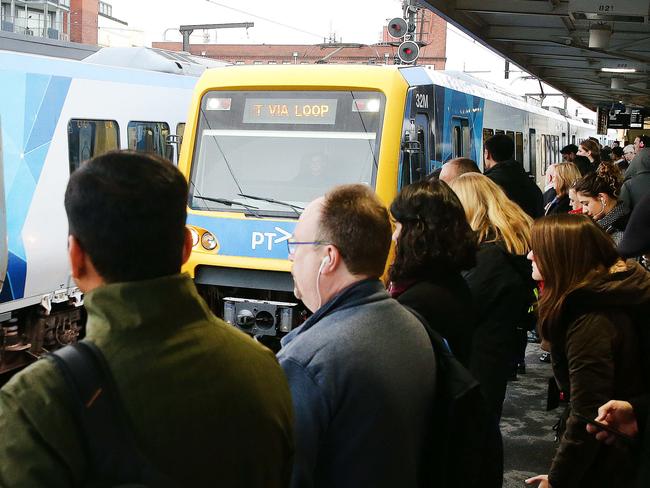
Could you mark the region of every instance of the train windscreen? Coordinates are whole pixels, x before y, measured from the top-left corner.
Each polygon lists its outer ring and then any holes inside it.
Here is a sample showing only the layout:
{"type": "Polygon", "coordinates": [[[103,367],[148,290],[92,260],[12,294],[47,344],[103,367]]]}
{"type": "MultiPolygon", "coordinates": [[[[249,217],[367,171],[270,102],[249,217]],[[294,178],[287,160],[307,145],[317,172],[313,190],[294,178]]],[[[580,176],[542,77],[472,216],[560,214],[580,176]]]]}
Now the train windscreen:
{"type": "Polygon", "coordinates": [[[347,183],[360,183],[374,186],[385,101],[383,93],[370,91],[215,91],[205,94],[202,100],[190,181],[190,207],[199,210],[220,210],[229,211],[255,207],[255,212],[273,216],[292,213],[334,186],[347,183]]]}

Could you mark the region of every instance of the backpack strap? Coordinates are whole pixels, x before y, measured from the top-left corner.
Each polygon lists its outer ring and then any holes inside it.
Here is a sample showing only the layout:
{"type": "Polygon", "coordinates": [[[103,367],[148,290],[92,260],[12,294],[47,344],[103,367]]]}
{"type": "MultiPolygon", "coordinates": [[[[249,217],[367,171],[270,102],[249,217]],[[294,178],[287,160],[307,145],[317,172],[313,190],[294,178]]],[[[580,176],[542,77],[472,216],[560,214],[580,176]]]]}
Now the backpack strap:
{"type": "Polygon", "coordinates": [[[146,483],[158,487],[168,487],[175,486],[167,477],[153,468],[145,459],[137,447],[130,423],[120,398],[108,365],[101,351],[91,342],[84,340],[53,352],[49,356],[60,370],[73,397],[73,403],[85,449],[89,458],[87,479],[91,483],[96,482],[104,486],[123,483],[146,483]]]}

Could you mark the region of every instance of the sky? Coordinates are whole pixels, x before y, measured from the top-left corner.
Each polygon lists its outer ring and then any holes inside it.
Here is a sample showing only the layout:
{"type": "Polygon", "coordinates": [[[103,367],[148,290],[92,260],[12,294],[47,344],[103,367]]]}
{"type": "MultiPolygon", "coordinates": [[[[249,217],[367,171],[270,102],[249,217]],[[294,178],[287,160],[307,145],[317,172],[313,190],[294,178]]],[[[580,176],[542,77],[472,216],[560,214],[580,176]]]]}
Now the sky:
{"type": "MultiPolygon", "coordinates": [[[[338,42],[371,44],[379,41],[383,27],[391,18],[402,16],[402,0],[249,0],[245,1],[223,0],[106,0],[113,5],[113,16],[129,23],[128,28],[143,32],[145,44],[161,40],[182,41],[178,26],[185,24],[228,23],[253,22],[255,27],[248,29],[222,29],[208,32],[210,42],[229,44],[316,44],[333,35],[338,42]]],[[[504,60],[457,29],[450,26],[447,33],[447,70],[466,71],[479,78],[493,82],[516,94],[539,93],[539,84],[534,80],[526,80],[526,75],[513,66],[509,80],[503,79],[504,60]]],[[[582,117],[593,113],[573,102],[569,102],[569,111],[573,115],[578,108],[582,117]]],[[[564,102],[562,97],[549,97],[544,104],[562,107],[564,102]]],[[[204,31],[196,31],[191,43],[204,43],[204,31]]],[[[554,89],[544,84],[544,93],[558,93],[554,89]]]]}
{"type": "MultiPolygon", "coordinates": [[[[181,37],[177,30],[178,26],[184,24],[229,23],[252,22],[256,25],[249,29],[219,29],[216,34],[218,43],[266,43],[271,44],[310,43],[322,43],[324,38],[335,32],[337,41],[365,43],[379,42],[383,26],[390,17],[402,16],[401,0],[364,0],[360,1],[342,0],[249,0],[245,1],[223,0],[107,0],[113,7],[113,16],[129,23],[129,28],[145,31],[146,42],[163,40],[166,29],[166,40],[180,41],[181,37]]],[[[198,31],[193,38],[192,42],[203,42],[203,31],[198,31]]],[[[214,41],[215,31],[210,31],[211,41],[214,41]]]]}

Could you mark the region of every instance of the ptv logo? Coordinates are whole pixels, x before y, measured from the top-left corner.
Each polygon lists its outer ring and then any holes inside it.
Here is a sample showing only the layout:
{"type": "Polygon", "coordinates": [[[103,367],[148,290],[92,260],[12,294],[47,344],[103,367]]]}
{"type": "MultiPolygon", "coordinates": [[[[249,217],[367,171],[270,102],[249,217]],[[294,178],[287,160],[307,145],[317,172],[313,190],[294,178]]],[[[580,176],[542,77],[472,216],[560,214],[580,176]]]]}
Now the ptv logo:
{"type": "Polygon", "coordinates": [[[252,232],[251,237],[251,249],[254,250],[261,246],[265,246],[268,251],[272,251],[274,244],[278,244],[287,241],[292,235],[292,234],[277,226],[273,229],[277,232],[252,232]]]}

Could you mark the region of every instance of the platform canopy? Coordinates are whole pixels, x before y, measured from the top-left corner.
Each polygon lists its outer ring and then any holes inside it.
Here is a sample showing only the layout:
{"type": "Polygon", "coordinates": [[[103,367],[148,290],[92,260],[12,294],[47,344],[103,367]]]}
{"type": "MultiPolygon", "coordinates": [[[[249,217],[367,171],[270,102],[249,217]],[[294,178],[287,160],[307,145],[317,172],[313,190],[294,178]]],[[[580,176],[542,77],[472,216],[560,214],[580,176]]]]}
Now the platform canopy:
{"type": "Polygon", "coordinates": [[[650,25],[649,20],[650,0],[421,0],[422,3],[475,39],[515,64],[589,108],[605,107],[619,101],[631,106],[650,107],[650,25]]]}

